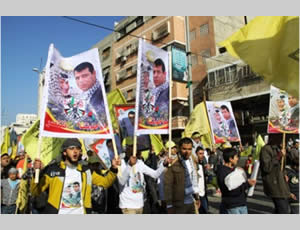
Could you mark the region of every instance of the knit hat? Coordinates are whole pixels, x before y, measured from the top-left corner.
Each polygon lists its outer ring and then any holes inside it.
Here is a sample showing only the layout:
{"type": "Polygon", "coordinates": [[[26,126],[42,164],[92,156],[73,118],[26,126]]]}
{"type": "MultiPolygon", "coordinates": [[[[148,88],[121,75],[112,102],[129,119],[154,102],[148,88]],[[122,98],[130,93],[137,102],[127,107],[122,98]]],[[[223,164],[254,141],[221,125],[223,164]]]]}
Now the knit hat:
{"type": "Polygon", "coordinates": [[[8,174],[17,174],[18,172],[16,168],[13,167],[9,169],[8,174]]]}
{"type": "Polygon", "coordinates": [[[62,146],[62,150],[64,151],[66,149],[70,147],[74,147],[72,146],[82,148],[81,144],[79,140],[75,138],[70,138],[66,140],[65,141],[62,146]]]}

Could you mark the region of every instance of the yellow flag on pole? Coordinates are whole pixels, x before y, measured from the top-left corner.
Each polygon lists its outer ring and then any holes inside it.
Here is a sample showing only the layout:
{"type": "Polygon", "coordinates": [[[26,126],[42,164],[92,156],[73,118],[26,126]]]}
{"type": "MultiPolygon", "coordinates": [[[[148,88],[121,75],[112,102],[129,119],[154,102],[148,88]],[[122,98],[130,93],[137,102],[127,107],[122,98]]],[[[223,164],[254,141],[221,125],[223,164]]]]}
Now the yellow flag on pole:
{"type": "Polygon", "coordinates": [[[118,128],[118,123],[115,117],[114,113],[115,113],[113,105],[116,104],[125,104],[127,103],[125,98],[124,97],[122,93],[119,89],[118,89],[111,91],[107,96],[108,106],[111,119],[112,125],[114,130],[117,130],[118,128]]]}
{"type": "Polygon", "coordinates": [[[241,59],[249,65],[254,72],[264,77],[264,80],[277,87],[285,90],[290,94],[298,98],[299,96],[299,16],[258,16],[251,21],[245,26],[224,41],[218,44],[222,47],[226,47],[226,50],[233,56],[241,59]]]}
{"type": "Polygon", "coordinates": [[[183,137],[191,137],[191,136],[193,132],[197,131],[202,135],[201,141],[203,145],[205,148],[209,148],[212,146],[211,133],[209,122],[207,115],[205,103],[203,102],[202,102],[196,106],[192,112],[190,116],[190,118],[187,124],[183,133],[183,137]]]}
{"type": "Polygon", "coordinates": [[[1,146],[1,154],[8,153],[10,152],[8,152],[10,145],[10,137],[9,128],[7,128],[9,127],[5,128],[4,133],[4,137],[3,142],[1,146]]]}
{"type": "Polygon", "coordinates": [[[254,159],[259,159],[259,154],[260,156],[261,149],[265,144],[265,143],[262,137],[260,136],[262,135],[258,135],[256,142],[256,147],[254,159]]]}
{"type": "MultiPolygon", "coordinates": [[[[45,166],[58,156],[61,152],[61,147],[65,139],[63,138],[42,137],[41,151],[40,155],[40,159],[45,166]]],[[[21,138],[21,142],[24,146],[25,150],[32,160],[33,160],[37,157],[37,153],[39,134],[39,126],[40,120],[37,120],[27,131],[21,138]]]]}

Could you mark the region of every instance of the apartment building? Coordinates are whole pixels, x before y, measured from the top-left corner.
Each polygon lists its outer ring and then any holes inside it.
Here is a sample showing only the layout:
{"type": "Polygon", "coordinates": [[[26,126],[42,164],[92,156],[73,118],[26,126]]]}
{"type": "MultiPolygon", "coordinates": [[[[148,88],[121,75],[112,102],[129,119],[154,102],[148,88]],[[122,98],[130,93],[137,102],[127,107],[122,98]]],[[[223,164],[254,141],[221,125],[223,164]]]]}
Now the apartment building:
{"type": "Polygon", "coordinates": [[[124,19],[115,26],[115,40],[113,44],[112,63],[112,89],[119,88],[122,92],[129,103],[135,103],[136,91],[137,67],[138,43],[138,39],[141,38],[152,44],[169,52],[173,55],[177,57],[177,63],[172,62],[172,77],[173,81],[172,94],[172,134],[174,138],[180,138],[188,119],[188,90],[186,87],[186,72],[178,70],[176,67],[180,62],[186,60],[185,56],[185,34],[184,17],[180,16],[132,16],[124,19]],[[181,59],[183,55],[185,59],[181,59]]]}
{"type": "MultiPolygon", "coordinates": [[[[203,55],[202,60],[206,68],[206,74],[199,83],[194,84],[194,97],[195,103],[202,101],[205,93],[206,100],[213,101],[231,101],[233,109],[243,144],[248,143],[253,145],[256,134],[267,135],[267,128],[269,105],[269,97],[270,85],[264,81],[262,77],[254,73],[248,65],[242,61],[231,56],[227,52],[222,50],[218,43],[224,40],[234,33],[248,22],[255,17],[235,16],[214,16],[207,22],[212,31],[208,32],[214,42],[208,43],[211,45],[210,49],[211,53],[207,52],[203,55]]],[[[200,37],[197,43],[200,43],[200,37]]]]}
{"type": "MultiPolygon", "coordinates": [[[[203,101],[205,94],[206,100],[217,101],[222,100],[231,101],[242,139],[251,143],[255,133],[265,134],[266,130],[270,87],[262,78],[256,74],[242,61],[231,57],[228,53],[220,51],[218,43],[224,40],[242,27],[254,17],[250,16],[189,16],[189,31],[191,54],[192,82],[194,106],[203,101]]],[[[180,71],[176,66],[178,60],[186,60],[186,55],[185,16],[130,16],[115,24],[114,31],[106,41],[100,41],[99,53],[102,63],[103,73],[106,67],[103,60],[107,60],[109,67],[110,89],[120,89],[129,103],[135,103],[137,71],[138,39],[142,38],[154,45],[171,52],[172,56],[172,77],[173,81],[172,94],[172,134],[174,138],[180,138],[188,120],[189,112],[188,106],[187,69],[180,71]]]]}

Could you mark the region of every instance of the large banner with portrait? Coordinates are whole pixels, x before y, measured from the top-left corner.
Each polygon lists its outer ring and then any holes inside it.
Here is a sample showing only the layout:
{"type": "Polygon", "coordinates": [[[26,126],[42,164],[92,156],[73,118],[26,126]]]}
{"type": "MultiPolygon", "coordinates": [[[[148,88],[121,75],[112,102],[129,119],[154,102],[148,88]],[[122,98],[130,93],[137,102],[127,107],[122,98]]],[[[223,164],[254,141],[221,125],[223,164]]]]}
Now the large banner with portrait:
{"type": "Polygon", "coordinates": [[[45,83],[42,106],[40,132],[42,136],[58,137],[87,138],[101,138],[106,139],[112,137],[112,132],[110,116],[108,109],[106,95],[102,75],[101,66],[97,49],[90,50],[71,57],[62,57],[58,50],[51,44],[49,48],[48,58],[46,66],[45,83]]]}
{"type": "MultiPolygon", "coordinates": [[[[135,105],[133,104],[125,104],[123,105],[114,105],[115,112],[116,118],[118,121],[121,139],[122,140],[121,142],[128,137],[128,136],[133,138],[134,134],[135,111],[135,105]]],[[[150,149],[151,145],[151,143],[149,135],[140,135],[138,136],[137,137],[137,149],[139,150],[143,150],[150,149]]]]}
{"type": "Polygon", "coordinates": [[[168,134],[169,122],[169,88],[170,83],[169,64],[169,59],[168,52],[157,47],[147,43],[140,39],[139,42],[138,61],[137,82],[136,110],[137,114],[135,124],[135,130],[137,135],[144,134],[168,134]]]}
{"type": "Polygon", "coordinates": [[[220,101],[216,102],[212,101],[207,101],[206,103],[208,115],[212,132],[214,138],[213,139],[214,143],[219,144],[217,143],[232,142],[238,142],[241,140],[233,112],[232,107],[230,102],[226,102],[220,101]]]}
{"type": "Polygon", "coordinates": [[[299,133],[299,100],[296,98],[290,95],[286,92],[271,85],[270,94],[269,119],[268,120],[268,133],[292,133],[296,134],[299,133]]]}

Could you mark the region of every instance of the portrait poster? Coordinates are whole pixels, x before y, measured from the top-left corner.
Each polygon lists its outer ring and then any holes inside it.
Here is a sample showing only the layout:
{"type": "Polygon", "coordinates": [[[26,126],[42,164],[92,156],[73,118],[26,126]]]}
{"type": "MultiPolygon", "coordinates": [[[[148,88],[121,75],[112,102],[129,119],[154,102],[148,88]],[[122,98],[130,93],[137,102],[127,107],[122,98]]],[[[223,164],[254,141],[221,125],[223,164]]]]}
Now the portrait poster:
{"type": "MultiPolygon", "coordinates": [[[[128,136],[132,137],[133,139],[134,133],[135,111],[135,105],[133,104],[125,104],[121,105],[114,105],[115,112],[116,116],[116,118],[118,121],[121,139],[122,139],[121,142],[128,136]]],[[[140,135],[138,136],[137,137],[137,150],[145,150],[150,149],[151,145],[150,143],[151,143],[149,135],[140,135]]]]}
{"type": "Polygon", "coordinates": [[[109,150],[106,143],[108,139],[84,139],[84,143],[88,151],[89,150],[90,150],[97,154],[97,155],[99,158],[102,165],[107,169],[109,169],[111,166],[111,161],[110,157],[109,150]]]}
{"type": "Polygon", "coordinates": [[[268,133],[288,133],[299,134],[299,100],[296,98],[290,95],[286,92],[271,85],[270,94],[270,101],[268,121],[268,133]]]}
{"type": "Polygon", "coordinates": [[[212,101],[207,101],[206,103],[207,111],[211,128],[213,137],[213,140],[215,144],[228,142],[237,142],[241,141],[237,125],[235,119],[231,104],[230,102],[226,102],[220,101],[216,102],[212,101]]]}
{"type": "Polygon", "coordinates": [[[135,130],[137,135],[146,134],[168,134],[169,122],[169,88],[170,83],[169,64],[169,57],[168,52],[157,47],[147,43],[140,39],[139,41],[137,78],[137,85],[136,108],[137,114],[135,122],[135,130]]]}
{"type": "Polygon", "coordinates": [[[41,115],[41,121],[40,132],[42,136],[72,138],[101,138],[106,139],[112,137],[112,129],[110,116],[108,108],[106,94],[104,86],[99,55],[97,49],[93,49],[71,57],[62,57],[58,50],[51,44],[49,48],[48,58],[46,66],[45,81],[45,86],[43,92],[43,99],[41,115]]]}

